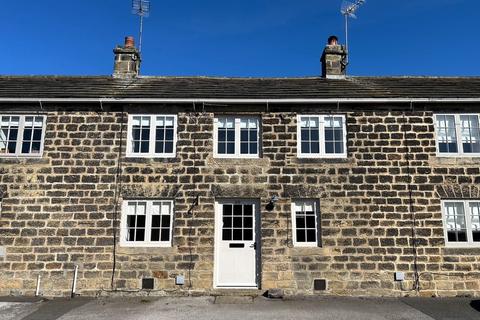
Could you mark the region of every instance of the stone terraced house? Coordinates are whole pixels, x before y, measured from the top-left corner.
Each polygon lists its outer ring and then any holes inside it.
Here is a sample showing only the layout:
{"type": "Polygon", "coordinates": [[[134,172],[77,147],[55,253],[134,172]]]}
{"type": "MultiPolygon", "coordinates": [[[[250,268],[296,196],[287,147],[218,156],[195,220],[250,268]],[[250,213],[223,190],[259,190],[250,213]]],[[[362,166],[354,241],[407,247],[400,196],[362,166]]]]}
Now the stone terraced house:
{"type": "Polygon", "coordinates": [[[124,46],[115,47],[114,76],[84,77],[52,76],[0,76],[0,294],[60,296],[70,295],[75,281],[75,294],[88,295],[122,293],[170,295],[195,294],[258,294],[280,288],[287,295],[329,294],[359,296],[480,296],[480,78],[382,77],[345,77],[345,50],[331,38],[322,57],[322,77],[294,78],[149,77],[137,75],[141,58],[130,37],[124,46]]]}

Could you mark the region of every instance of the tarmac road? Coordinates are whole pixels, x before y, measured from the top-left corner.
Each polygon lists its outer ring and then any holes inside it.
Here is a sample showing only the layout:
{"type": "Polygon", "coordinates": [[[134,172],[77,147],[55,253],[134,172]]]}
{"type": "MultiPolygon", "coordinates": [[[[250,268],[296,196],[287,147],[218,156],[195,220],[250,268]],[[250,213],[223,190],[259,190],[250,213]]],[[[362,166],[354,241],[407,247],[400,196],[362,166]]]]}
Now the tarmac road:
{"type": "Polygon", "coordinates": [[[7,298],[0,298],[0,320],[67,320],[80,319],[84,320],[97,319],[113,320],[126,319],[145,320],[156,319],[192,319],[197,320],[210,319],[214,320],[257,319],[267,320],[298,319],[321,319],[344,320],[362,319],[375,320],[385,319],[392,320],[415,319],[424,320],[460,320],[480,319],[480,300],[465,298],[450,298],[446,299],[434,298],[362,298],[324,297],[300,298],[281,300],[270,300],[260,297],[254,299],[250,297],[224,297],[169,297],[101,298],[95,299],[78,297],[74,299],[35,300],[7,298]]]}

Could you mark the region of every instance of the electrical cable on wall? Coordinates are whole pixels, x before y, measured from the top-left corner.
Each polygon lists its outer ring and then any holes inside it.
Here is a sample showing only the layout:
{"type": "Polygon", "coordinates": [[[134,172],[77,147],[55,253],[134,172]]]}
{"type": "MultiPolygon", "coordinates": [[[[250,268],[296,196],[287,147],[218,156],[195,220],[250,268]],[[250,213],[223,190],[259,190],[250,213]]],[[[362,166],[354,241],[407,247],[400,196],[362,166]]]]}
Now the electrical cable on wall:
{"type": "Polygon", "coordinates": [[[117,235],[117,225],[118,209],[118,205],[121,189],[122,183],[121,179],[122,167],[122,152],[123,146],[124,124],[124,110],[122,109],[121,117],[120,132],[119,144],[117,156],[117,165],[115,177],[114,200],[114,207],[112,220],[113,236],[113,253],[112,251],[113,259],[112,265],[111,284],[111,289],[114,290],[114,283],[116,268],[116,257],[117,235]]]}
{"type": "MultiPolygon", "coordinates": [[[[188,230],[188,236],[187,243],[189,252],[189,256],[190,260],[188,266],[188,281],[189,283],[188,288],[191,289],[192,287],[192,282],[191,277],[193,262],[193,253],[191,241],[193,229],[193,222],[195,218],[193,209],[198,206],[199,200],[199,195],[196,191],[195,199],[191,205],[187,212],[187,216],[191,216],[190,222],[188,230]]],[[[197,159],[197,139],[194,131],[193,144],[193,170],[192,183],[196,183],[197,171],[197,167],[196,163],[197,159]]],[[[198,115],[195,108],[195,103],[193,103],[194,114],[195,122],[195,126],[198,130],[198,115]]]]}
{"type": "MultiPolygon", "coordinates": [[[[412,180],[412,176],[410,172],[411,167],[410,164],[410,154],[409,141],[407,135],[407,131],[406,126],[407,122],[405,112],[402,113],[403,123],[403,130],[405,150],[405,156],[408,179],[408,184],[407,184],[409,200],[409,211],[411,215],[412,219],[412,236],[411,234],[412,242],[413,259],[414,267],[414,277],[413,290],[419,291],[420,287],[420,284],[418,268],[417,238],[416,233],[416,221],[415,210],[413,202],[412,180]]],[[[411,110],[413,106],[411,103],[411,110]]]]}

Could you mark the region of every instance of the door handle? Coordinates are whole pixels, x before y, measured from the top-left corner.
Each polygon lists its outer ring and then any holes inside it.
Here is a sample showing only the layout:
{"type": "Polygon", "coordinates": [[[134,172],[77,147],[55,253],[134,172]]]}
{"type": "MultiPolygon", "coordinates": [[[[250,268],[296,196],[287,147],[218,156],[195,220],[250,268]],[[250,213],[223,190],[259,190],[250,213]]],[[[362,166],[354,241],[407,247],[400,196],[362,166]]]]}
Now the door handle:
{"type": "Polygon", "coordinates": [[[254,248],[256,250],[257,249],[256,242],[254,242],[251,246],[250,244],[250,248],[254,248]]]}

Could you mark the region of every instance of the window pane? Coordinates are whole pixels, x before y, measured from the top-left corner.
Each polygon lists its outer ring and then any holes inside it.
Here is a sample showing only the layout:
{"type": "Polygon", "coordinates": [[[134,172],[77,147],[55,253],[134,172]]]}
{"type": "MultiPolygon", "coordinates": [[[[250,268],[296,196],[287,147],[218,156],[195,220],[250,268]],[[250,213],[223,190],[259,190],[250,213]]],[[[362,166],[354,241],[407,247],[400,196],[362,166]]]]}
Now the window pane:
{"type": "Polygon", "coordinates": [[[306,233],[304,229],[297,229],[296,234],[296,241],[299,242],[305,242],[306,240],[306,236],[305,232],[306,233]]]}
{"type": "Polygon", "coordinates": [[[160,222],[161,218],[160,215],[153,215],[152,218],[152,220],[151,224],[153,228],[157,228],[160,227],[160,222]]]}
{"type": "Polygon", "coordinates": [[[234,147],[234,143],[227,143],[227,154],[234,154],[235,152],[234,147]]]}
{"type": "Polygon", "coordinates": [[[150,134],[150,129],[148,128],[142,128],[141,133],[141,140],[149,140],[150,134]]]}
{"type": "Polygon", "coordinates": [[[142,141],[140,145],[141,145],[141,153],[148,153],[149,151],[149,142],[147,141],[142,141]]]}
{"type": "Polygon", "coordinates": [[[127,241],[134,241],[135,237],[135,229],[128,229],[127,236],[127,241]]]}
{"type": "Polygon", "coordinates": [[[304,141],[308,141],[309,139],[309,130],[307,129],[301,129],[301,140],[304,141]]]}
{"type": "Polygon", "coordinates": [[[161,241],[170,241],[170,233],[169,229],[162,228],[161,231],[161,241]]]}
{"type": "Polygon", "coordinates": [[[330,129],[325,129],[325,141],[333,141],[334,139],[334,130],[330,129]]]}
{"type": "Polygon", "coordinates": [[[222,141],[222,142],[226,140],[226,131],[224,130],[219,130],[218,133],[218,141],[222,141]]]}
{"type": "Polygon", "coordinates": [[[39,142],[33,142],[31,148],[31,152],[32,154],[39,153],[40,153],[40,147],[41,143],[39,142]]]}
{"type": "Polygon", "coordinates": [[[306,226],[306,221],[305,217],[304,217],[301,212],[297,212],[296,223],[296,227],[304,229],[306,226]],[[299,216],[300,215],[301,215],[303,216],[299,216]]]}
{"type": "Polygon", "coordinates": [[[133,141],[132,148],[132,152],[136,153],[140,152],[140,142],[138,141],[133,141]]]}
{"type": "Polygon", "coordinates": [[[165,148],[164,152],[167,153],[173,153],[173,142],[166,142],[165,144],[165,148]]]}
{"type": "Polygon", "coordinates": [[[170,227],[170,216],[168,215],[162,215],[161,224],[162,227],[165,228],[170,227]]]}
{"type": "Polygon", "coordinates": [[[326,142],[325,145],[325,151],[327,154],[331,154],[335,153],[334,144],[333,142],[326,142]]]}
{"type": "Polygon", "coordinates": [[[242,221],[243,221],[242,217],[234,217],[233,220],[233,228],[242,228],[242,221]]]}
{"type": "Polygon", "coordinates": [[[470,209],[471,221],[472,237],[474,242],[480,242],[480,202],[470,202],[469,205],[470,209]]]}
{"type": "Polygon", "coordinates": [[[243,236],[242,238],[242,229],[233,229],[233,240],[242,240],[243,236]]]}
{"type": "Polygon", "coordinates": [[[160,229],[152,229],[151,232],[151,241],[159,241],[160,237],[160,229]]]}
{"type": "Polygon", "coordinates": [[[479,152],[480,148],[480,137],[478,116],[474,115],[461,115],[460,117],[461,125],[461,129],[463,149],[463,153],[474,153],[479,152]]]}
{"type": "Polygon", "coordinates": [[[249,217],[244,217],[243,220],[243,227],[246,228],[252,228],[253,224],[253,218],[249,217]]]}
{"type": "Polygon", "coordinates": [[[222,231],[222,240],[227,241],[232,240],[232,230],[230,229],[225,229],[225,227],[222,231]]]}
{"type": "Polygon", "coordinates": [[[253,214],[253,206],[251,205],[244,205],[243,207],[244,213],[243,211],[244,216],[252,216],[253,214]]]}
{"type": "Polygon", "coordinates": [[[242,207],[244,206],[240,205],[234,205],[233,208],[233,214],[237,216],[240,215],[242,215],[242,207]]]}
{"type": "Polygon", "coordinates": [[[39,141],[41,140],[42,130],[40,129],[35,129],[34,132],[33,136],[33,140],[39,141]]]}
{"type": "Polygon", "coordinates": [[[307,228],[311,228],[315,229],[316,228],[316,224],[315,217],[314,215],[310,215],[306,216],[306,226],[307,228]]]}
{"type": "Polygon", "coordinates": [[[228,216],[229,217],[223,217],[223,227],[227,228],[231,228],[232,226],[232,217],[228,216]]]}
{"type": "Polygon", "coordinates": [[[249,145],[250,147],[250,151],[249,149],[250,154],[254,154],[258,153],[258,144],[256,143],[250,143],[249,145]]]}
{"type": "Polygon", "coordinates": [[[17,143],[15,142],[9,142],[8,145],[8,149],[7,147],[8,152],[7,153],[13,154],[14,152],[15,154],[16,148],[17,143]]]}
{"type": "Polygon", "coordinates": [[[135,128],[132,130],[133,140],[140,140],[140,130],[139,128],[135,128]]]}
{"type": "Polygon", "coordinates": [[[254,141],[256,142],[258,139],[258,132],[255,128],[254,130],[251,129],[249,133],[249,139],[251,142],[254,141]]]}
{"type": "Polygon", "coordinates": [[[335,153],[344,153],[344,144],[341,142],[336,142],[335,145],[335,153]]]}
{"type": "Polygon", "coordinates": [[[226,215],[232,215],[232,205],[223,205],[223,214],[226,215]]]}
{"type": "Polygon", "coordinates": [[[306,231],[307,235],[307,242],[316,242],[316,231],[315,229],[311,230],[313,229],[309,229],[306,231]]]}
{"type": "Polygon", "coordinates": [[[247,143],[241,143],[241,154],[248,154],[249,152],[249,144],[247,143]]]}
{"type": "Polygon", "coordinates": [[[301,145],[301,153],[310,153],[310,143],[308,142],[302,142],[301,145]]]}
{"type": "Polygon", "coordinates": [[[144,241],[145,239],[145,230],[143,229],[136,229],[136,236],[135,241],[144,241]]]}
{"type": "Polygon", "coordinates": [[[463,203],[459,202],[447,202],[445,204],[446,222],[448,238],[448,241],[453,242],[463,242],[467,241],[466,236],[466,223],[465,216],[464,207],[463,203]]]}
{"type": "Polygon", "coordinates": [[[138,216],[137,217],[137,227],[140,228],[144,228],[145,226],[145,216],[140,215],[138,216]]]}
{"type": "Polygon", "coordinates": [[[436,115],[437,125],[437,129],[438,133],[437,137],[439,146],[439,153],[458,153],[455,125],[455,117],[452,115],[436,115]]]}
{"type": "Polygon", "coordinates": [[[32,129],[30,128],[25,128],[23,134],[23,140],[26,141],[30,141],[32,136],[32,129]]]}
{"type": "Polygon", "coordinates": [[[135,216],[136,215],[128,215],[127,218],[127,227],[130,228],[134,228],[136,226],[135,221],[136,221],[135,216]]]}
{"type": "Polygon", "coordinates": [[[226,152],[226,144],[224,143],[219,142],[217,148],[217,152],[220,154],[225,154],[226,152]]]}
{"type": "Polygon", "coordinates": [[[235,140],[235,131],[233,130],[227,130],[227,141],[232,142],[236,141],[235,140]]]}
{"type": "Polygon", "coordinates": [[[253,230],[251,229],[244,229],[243,232],[244,230],[244,235],[243,240],[248,241],[252,241],[253,239],[253,230]]]}

